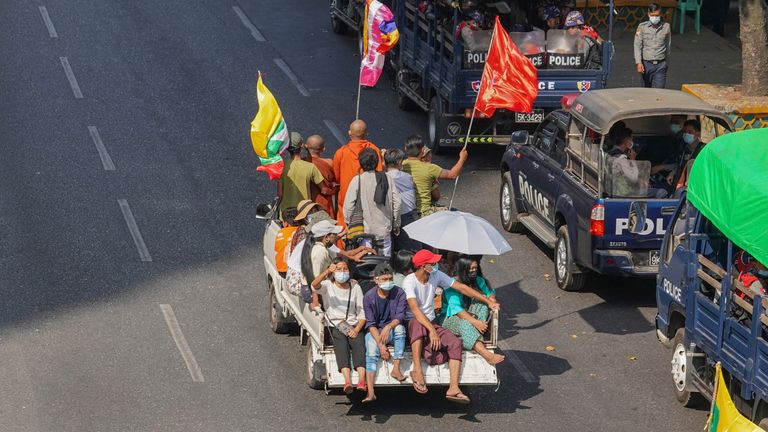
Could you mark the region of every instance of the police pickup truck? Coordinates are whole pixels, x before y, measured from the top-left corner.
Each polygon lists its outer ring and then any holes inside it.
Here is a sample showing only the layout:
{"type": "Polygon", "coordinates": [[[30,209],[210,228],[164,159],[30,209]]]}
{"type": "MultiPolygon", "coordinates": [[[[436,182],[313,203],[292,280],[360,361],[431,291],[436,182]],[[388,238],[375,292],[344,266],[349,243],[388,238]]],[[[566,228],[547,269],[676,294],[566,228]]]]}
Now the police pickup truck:
{"type": "Polygon", "coordinates": [[[670,130],[671,115],[682,115],[710,119],[730,129],[730,124],[725,115],[701,100],[679,91],[656,89],[621,88],[591,91],[575,98],[569,110],[556,110],[549,114],[531,136],[527,131],[514,131],[501,163],[500,216],[504,228],[511,232],[520,232],[525,228],[554,250],[555,275],[558,286],[567,292],[582,289],[589,273],[642,277],[654,277],[658,270],[661,241],[677,204],[676,199],[654,197],[675,193],[671,185],[662,193],[649,187],[651,168],[662,164],[676,166],[684,165],[682,147],[670,130]],[[633,132],[633,138],[638,154],[636,160],[607,155],[612,144],[607,136],[613,126],[620,121],[633,132]],[[647,217],[642,224],[638,222],[637,209],[643,209],[647,217]]]}
{"type": "Polygon", "coordinates": [[[715,364],[720,362],[736,406],[742,414],[756,423],[764,430],[768,430],[768,300],[765,294],[766,279],[760,265],[768,263],[768,234],[764,220],[768,207],[768,184],[765,174],[768,168],[768,129],[754,129],[728,134],[717,138],[703,148],[693,164],[687,189],[674,215],[672,228],[667,232],[661,250],[661,261],[656,290],[657,306],[656,324],[659,341],[672,348],[671,358],[673,390],[678,400],[686,406],[700,405],[702,397],[712,398],[715,364]]]}

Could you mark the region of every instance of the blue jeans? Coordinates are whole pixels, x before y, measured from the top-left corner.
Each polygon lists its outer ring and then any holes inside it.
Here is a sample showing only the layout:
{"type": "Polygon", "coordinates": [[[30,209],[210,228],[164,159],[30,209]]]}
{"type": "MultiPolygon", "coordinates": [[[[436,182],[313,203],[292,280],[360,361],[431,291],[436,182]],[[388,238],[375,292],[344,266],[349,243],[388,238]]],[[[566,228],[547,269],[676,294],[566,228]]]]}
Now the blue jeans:
{"type": "MultiPolygon", "coordinates": [[[[393,359],[403,359],[406,341],[406,332],[405,328],[402,324],[398,324],[390,333],[386,344],[393,343],[394,347],[393,359]]],[[[370,332],[365,335],[366,355],[366,371],[371,372],[377,372],[377,365],[380,358],[380,354],[378,344],[370,332]]]]}

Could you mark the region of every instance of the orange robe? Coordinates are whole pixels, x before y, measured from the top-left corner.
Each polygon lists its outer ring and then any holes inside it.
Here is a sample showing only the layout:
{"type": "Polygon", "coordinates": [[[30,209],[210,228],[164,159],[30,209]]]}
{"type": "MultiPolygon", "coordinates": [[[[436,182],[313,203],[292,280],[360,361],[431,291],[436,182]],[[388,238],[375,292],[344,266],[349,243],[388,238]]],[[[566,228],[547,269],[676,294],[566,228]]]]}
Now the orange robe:
{"type": "Polygon", "coordinates": [[[346,193],[350,183],[361,171],[361,169],[358,158],[361,151],[367,148],[371,148],[375,150],[379,157],[379,162],[377,166],[378,171],[382,170],[381,152],[377,146],[371,142],[366,140],[351,140],[348,144],[344,145],[335,152],[333,160],[333,169],[336,180],[339,184],[339,190],[337,202],[338,206],[337,220],[339,225],[346,226],[343,213],[343,206],[346,193]]]}

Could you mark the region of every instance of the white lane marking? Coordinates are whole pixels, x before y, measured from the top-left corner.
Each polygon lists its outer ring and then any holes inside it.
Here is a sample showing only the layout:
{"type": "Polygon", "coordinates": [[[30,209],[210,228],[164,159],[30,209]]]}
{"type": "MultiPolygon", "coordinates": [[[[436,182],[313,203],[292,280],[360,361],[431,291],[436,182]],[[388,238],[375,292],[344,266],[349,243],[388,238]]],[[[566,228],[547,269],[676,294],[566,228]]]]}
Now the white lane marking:
{"type": "Polygon", "coordinates": [[[195,357],[190,348],[177,320],[171,305],[167,304],[158,304],[162,312],[172,337],[187,367],[193,382],[205,382],[204,377],[195,357]]]}
{"type": "Polygon", "coordinates": [[[38,6],[43,20],[47,28],[50,38],[57,38],[58,35],[53,24],[46,7],[44,6],[38,6]]]}
{"type": "Polygon", "coordinates": [[[131,235],[135,244],[142,262],[151,262],[152,259],[137,225],[132,212],[126,199],[119,199],[117,200],[131,235]]]}
{"type": "Polygon", "coordinates": [[[340,130],[334,122],[327,119],[323,121],[326,126],[334,136],[340,145],[345,145],[347,142],[344,137],[340,130]]]}
{"type": "Polygon", "coordinates": [[[498,344],[499,348],[503,349],[507,360],[511,363],[526,382],[531,383],[535,383],[537,382],[536,378],[533,374],[525,365],[521,359],[515,354],[510,345],[508,341],[500,341],[498,344]]]}
{"type": "Polygon", "coordinates": [[[303,96],[307,97],[311,96],[309,92],[303,85],[298,78],[283,59],[277,58],[273,60],[277,65],[285,74],[303,96]]]}
{"type": "Polygon", "coordinates": [[[97,128],[94,126],[88,126],[88,129],[99,154],[101,160],[105,171],[114,171],[115,167],[113,162],[101,138],[97,128]]]}
{"type": "Polygon", "coordinates": [[[242,23],[250,32],[256,41],[263,42],[267,41],[263,35],[258,29],[251,21],[244,12],[239,6],[233,6],[233,10],[238,16],[242,23]]]}
{"type": "Polygon", "coordinates": [[[83,95],[74,74],[67,57],[60,57],[60,61],[64,69],[67,78],[69,82],[73,92],[74,96],[79,99],[84,97],[83,95]]]}

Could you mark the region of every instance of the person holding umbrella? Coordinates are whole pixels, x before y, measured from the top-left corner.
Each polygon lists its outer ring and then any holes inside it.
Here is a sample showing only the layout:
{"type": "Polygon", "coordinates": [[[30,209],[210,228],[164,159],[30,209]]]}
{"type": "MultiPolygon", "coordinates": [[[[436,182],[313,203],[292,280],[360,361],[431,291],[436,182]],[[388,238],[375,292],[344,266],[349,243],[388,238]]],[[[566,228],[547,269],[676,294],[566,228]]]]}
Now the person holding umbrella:
{"type": "MultiPolygon", "coordinates": [[[[485,346],[481,336],[487,331],[490,314],[490,309],[486,304],[475,299],[471,299],[453,288],[449,288],[444,291],[443,319],[442,325],[460,338],[465,350],[473,350],[482,356],[489,364],[494,365],[499,363],[505,359],[503,355],[491,352],[485,346]]],[[[459,258],[456,264],[456,277],[458,281],[481,293],[486,297],[494,301],[496,300],[495,290],[490,287],[483,275],[479,260],[471,257],[464,256],[459,258]]]]}

